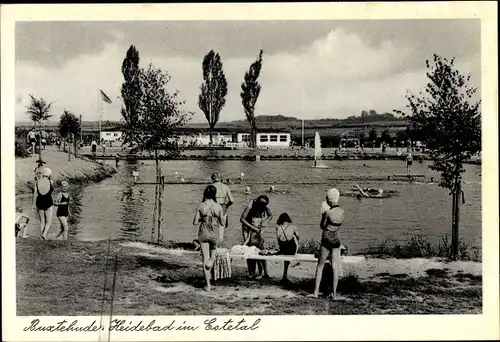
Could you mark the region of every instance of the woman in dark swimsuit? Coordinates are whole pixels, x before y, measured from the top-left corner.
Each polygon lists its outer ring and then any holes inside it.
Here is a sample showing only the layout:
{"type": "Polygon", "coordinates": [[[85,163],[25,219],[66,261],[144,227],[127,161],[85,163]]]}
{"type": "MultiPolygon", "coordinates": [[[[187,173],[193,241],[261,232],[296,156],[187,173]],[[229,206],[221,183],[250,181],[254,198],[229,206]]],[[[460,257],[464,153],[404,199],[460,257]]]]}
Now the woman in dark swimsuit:
{"type": "Polygon", "coordinates": [[[334,188],[327,191],[326,200],[329,208],[322,213],[322,217],[320,225],[322,231],[320,254],[318,261],[315,278],[315,286],[314,293],[309,296],[316,298],[319,296],[319,290],[324,266],[328,257],[331,252],[331,263],[333,274],[333,292],[331,296],[333,300],[337,299],[336,293],[340,268],[340,251],[341,243],[338,231],[343,222],[344,216],[344,210],[338,206],[338,202],[340,195],[339,191],[334,188]]]}
{"type": "MultiPolygon", "coordinates": [[[[245,246],[255,246],[260,249],[263,249],[264,241],[262,234],[262,227],[271,221],[273,216],[269,208],[268,209],[269,199],[267,195],[261,195],[256,199],[252,200],[247,206],[241,216],[240,221],[242,224],[242,235],[245,246]]],[[[263,277],[269,278],[266,261],[257,261],[248,259],[247,262],[249,277],[251,278],[262,278],[262,271],[263,273],[263,277]],[[259,275],[255,277],[255,267],[257,264],[259,271],[259,275]]]]}
{"type": "Polygon", "coordinates": [[[39,215],[40,221],[41,236],[45,241],[47,238],[47,234],[50,228],[52,220],[52,214],[53,202],[52,193],[54,189],[52,182],[50,179],[51,171],[49,168],[44,168],[41,173],[41,178],[36,181],[34,190],[33,205],[33,210],[37,211],[39,215]]]}
{"type": "MultiPolygon", "coordinates": [[[[277,221],[276,230],[277,239],[279,247],[279,254],[284,255],[296,255],[298,248],[298,242],[299,238],[298,236],[296,227],[292,223],[291,219],[287,213],[282,213],[279,217],[277,221]]],[[[284,261],[284,267],[283,276],[280,282],[288,282],[287,275],[288,268],[290,263],[289,261],[284,261]]]]}
{"type": "Polygon", "coordinates": [[[64,240],[68,240],[68,224],[67,220],[69,215],[69,206],[70,196],[68,190],[68,183],[65,181],[61,182],[62,190],[59,194],[54,205],[58,206],[57,210],[56,215],[60,223],[61,229],[60,233],[57,235],[56,240],[62,235],[64,240]]]}

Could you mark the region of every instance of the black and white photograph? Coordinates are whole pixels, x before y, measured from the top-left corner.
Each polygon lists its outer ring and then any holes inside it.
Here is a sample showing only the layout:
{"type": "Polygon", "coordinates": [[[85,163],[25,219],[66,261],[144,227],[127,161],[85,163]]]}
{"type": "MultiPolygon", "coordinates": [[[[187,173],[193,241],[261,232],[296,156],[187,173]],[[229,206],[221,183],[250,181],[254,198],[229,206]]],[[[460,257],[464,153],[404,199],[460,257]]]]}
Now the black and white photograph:
{"type": "MultiPolygon", "coordinates": [[[[156,18],[89,19],[14,20],[12,46],[11,71],[10,112],[2,114],[2,185],[15,191],[2,196],[2,214],[9,202],[12,220],[2,219],[2,237],[9,236],[13,307],[12,317],[25,318],[18,330],[32,335],[52,333],[59,340],[65,332],[87,333],[88,340],[126,340],[143,333],[175,330],[178,334],[204,331],[249,333],[271,329],[267,316],[280,316],[285,330],[287,317],[341,317],[433,315],[498,315],[498,305],[485,304],[485,279],[496,278],[494,303],[498,303],[498,260],[486,268],[485,236],[496,238],[488,255],[498,257],[498,162],[486,165],[486,148],[497,150],[497,103],[485,102],[485,94],[497,94],[496,75],[486,75],[483,19],[474,16],[370,18],[366,16],[324,19],[304,18],[191,19],[178,13],[175,20],[156,18]],[[84,323],[71,317],[94,316],[84,323]],[[204,317],[193,322],[184,316],[204,317]],[[485,134],[486,115],[491,128],[485,134]],[[12,155],[6,168],[5,154],[12,155]],[[46,317],[65,317],[43,322],[46,317]],[[485,85],[485,77],[496,82],[485,85]]],[[[485,335],[499,337],[498,320],[485,335]]],[[[334,333],[322,332],[326,338],[335,339],[334,333]]]]}

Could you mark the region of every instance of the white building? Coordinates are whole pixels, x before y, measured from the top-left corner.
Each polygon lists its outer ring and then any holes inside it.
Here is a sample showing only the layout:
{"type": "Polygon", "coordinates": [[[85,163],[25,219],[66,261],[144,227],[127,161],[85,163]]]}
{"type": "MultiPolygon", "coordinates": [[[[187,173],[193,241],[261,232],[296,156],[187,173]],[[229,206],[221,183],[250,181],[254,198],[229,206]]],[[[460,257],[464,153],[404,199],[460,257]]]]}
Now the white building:
{"type": "MultiPolygon", "coordinates": [[[[284,132],[258,132],[257,135],[257,139],[256,143],[257,147],[290,147],[291,143],[291,134],[284,132]]],[[[249,144],[250,138],[250,133],[237,133],[237,143],[244,144],[249,144]]]]}
{"type": "Polygon", "coordinates": [[[123,133],[122,131],[101,131],[100,136],[100,140],[105,140],[103,141],[110,142],[121,141],[123,133]]]}

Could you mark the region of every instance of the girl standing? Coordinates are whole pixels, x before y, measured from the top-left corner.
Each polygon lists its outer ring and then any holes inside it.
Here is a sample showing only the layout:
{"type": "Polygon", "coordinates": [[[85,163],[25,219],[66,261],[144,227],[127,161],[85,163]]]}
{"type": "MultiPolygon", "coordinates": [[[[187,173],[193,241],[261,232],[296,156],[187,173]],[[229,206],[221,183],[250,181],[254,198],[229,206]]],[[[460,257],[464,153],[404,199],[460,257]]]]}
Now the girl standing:
{"type": "Polygon", "coordinates": [[[68,240],[68,221],[67,221],[69,214],[69,207],[70,195],[68,191],[68,182],[62,180],[61,184],[62,190],[59,194],[54,205],[58,206],[57,210],[56,215],[60,223],[61,230],[59,234],[57,235],[56,240],[62,235],[64,240],[68,240]]]}
{"type": "Polygon", "coordinates": [[[219,227],[225,224],[226,219],[221,206],[216,201],[216,196],[217,190],[215,186],[209,185],[204,191],[202,203],[197,207],[193,223],[193,225],[199,225],[198,238],[200,245],[202,254],[203,270],[206,283],[205,290],[210,292],[211,288],[210,280],[211,276],[211,270],[214,261],[215,251],[219,243],[219,227]]]}

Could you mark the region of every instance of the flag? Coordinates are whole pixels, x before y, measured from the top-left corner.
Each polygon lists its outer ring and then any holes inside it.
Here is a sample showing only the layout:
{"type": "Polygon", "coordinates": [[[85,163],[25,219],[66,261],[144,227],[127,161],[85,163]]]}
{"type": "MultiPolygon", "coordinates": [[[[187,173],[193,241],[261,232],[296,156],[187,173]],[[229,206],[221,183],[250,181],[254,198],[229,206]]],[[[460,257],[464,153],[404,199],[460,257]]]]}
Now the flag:
{"type": "Polygon", "coordinates": [[[110,104],[112,103],[110,98],[101,90],[100,89],[101,100],[110,104]]]}

